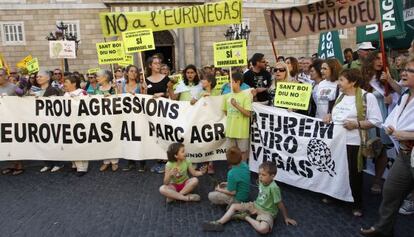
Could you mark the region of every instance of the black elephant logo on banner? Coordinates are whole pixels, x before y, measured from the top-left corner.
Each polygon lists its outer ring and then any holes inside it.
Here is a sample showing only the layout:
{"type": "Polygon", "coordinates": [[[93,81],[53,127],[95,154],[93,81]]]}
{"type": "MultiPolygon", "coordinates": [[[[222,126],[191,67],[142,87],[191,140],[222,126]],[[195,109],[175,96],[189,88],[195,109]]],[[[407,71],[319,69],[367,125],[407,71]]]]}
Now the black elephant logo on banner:
{"type": "Polygon", "coordinates": [[[332,154],[330,149],[324,141],[318,139],[313,138],[309,142],[307,146],[307,157],[309,162],[316,167],[318,171],[328,173],[332,178],[335,174],[336,176],[335,167],[335,162],[332,158],[332,154]]]}

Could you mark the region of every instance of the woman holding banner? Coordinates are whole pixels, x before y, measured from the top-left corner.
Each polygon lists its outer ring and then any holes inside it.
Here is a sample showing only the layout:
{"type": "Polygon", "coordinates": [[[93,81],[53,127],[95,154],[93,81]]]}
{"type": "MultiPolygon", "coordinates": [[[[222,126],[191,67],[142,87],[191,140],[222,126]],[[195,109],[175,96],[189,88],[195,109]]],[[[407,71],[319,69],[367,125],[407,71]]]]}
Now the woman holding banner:
{"type": "MultiPolygon", "coordinates": [[[[32,86],[32,89],[35,87],[39,88],[39,90],[35,91],[32,90],[31,94],[31,95],[48,97],[51,96],[59,96],[61,95],[60,90],[59,90],[55,88],[51,85],[51,76],[52,78],[51,72],[46,71],[44,70],[40,70],[37,74],[36,80],[34,86],[32,86]]],[[[50,170],[53,173],[58,171],[65,166],[63,164],[62,162],[54,161],[45,161],[45,165],[41,168],[40,172],[43,173],[50,170]]]]}
{"type": "MultiPolygon", "coordinates": [[[[111,72],[107,70],[101,70],[96,73],[97,77],[98,87],[94,94],[99,95],[110,96],[114,94],[115,94],[115,90],[113,84],[112,86],[112,82],[113,76],[111,72]]],[[[104,160],[102,165],[99,170],[102,172],[106,171],[109,167],[110,164],[113,172],[117,171],[118,169],[118,163],[119,159],[106,159],[108,160],[104,160]]]]}
{"type": "MultiPolygon", "coordinates": [[[[63,87],[65,92],[64,96],[67,97],[73,97],[86,96],[86,92],[84,90],[80,89],[80,80],[79,76],[72,74],[68,75],[70,76],[65,76],[64,79],[64,83],[63,87]]],[[[88,166],[89,162],[87,161],[73,161],[72,164],[72,169],[76,170],[76,176],[80,177],[85,175],[86,174],[88,170],[88,166]]]]}
{"type": "Polygon", "coordinates": [[[96,91],[98,87],[97,79],[96,78],[96,74],[94,73],[88,73],[88,77],[87,75],[88,80],[87,84],[85,88],[86,88],[87,93],[92,95],[96,94],[96,91]]]}
{"type": "Polygon", "coordinates": [[[398,152],[398,156],[392,166],[383,187],[383,197],[379,212],[379,221],[373,227],[366,229],[361,229],[360,233],[365,236],[377,237],[382,236],[393,236],[393,230],[399,208],[404,199],[414,186],[414,117],[412,116],[414,113],[414,57],[411,56],[401,73],[401,85],[407,88],[402,94],[396,106],[389,115],[384,123],[384,128],[387,134],[390,135],[398,152]]]}
{"type": "Polygon", "coordinates": [[[321,70],[321,68],[323,61],[319,59],[318,59],[313,60],[313,61],[309,67],[309,72],[310,78],[313,82],[312,95],[310,101],[308,112],[308,116],[315,117],[316,113],[316,108],[317,108],[316,104],[317,98],[317,93],[319,85],[319,83],[323,80],[321,70]]]}
{"type": "MultiPolygon", "coordinates": [[[[153,95],[154,98],[159,98],[161,97],[168,98],[168,95],[167,91],[170,80],[167,76],[161,73],[161,58],[156,55],[151,57],[147,59],[146,77],[145,81],[147,86],[147,95],[153,95]]],[[[165,169],[165,162],[161,160],[156,163],[151,169],[151,172],[164,173],[165,169]]],[[[145,164],[145,161],[141,161],[140,164],[145,164]]]]}
{"type": "Polygon", "coordinates": [[[339,94],[339,90],[337,82],[339,74],[342,69],[340,62],[336,59],[328,59],[322,63],[321,69],[322,77],[324,80],[319,83],[316,93],[316,113],[315,118],[323,119],[326,115],[331,113],[333,105],[334,105],[335,101],[339,94]]]}
{"type": "Polygon", "coordinates": [[[350,185],[354,202],[352,206],[352,212],[354,216],[358,217],[362,216],[362,194],[363,178],[362,174],[363,166],[363,161],[361,145],[364,131],[375,126],[381,126],[382,120],[382,116],[374,95],[365,91],[360,88],[362,81],[362,75],[358,69],[346,69],[340,73],[339,82],[339,86],[342,93],[338,98],[335,103],[331,114],[326,115],[323,122],[330,123],[332,122],[336,125],[342,125],[346,130],[346,145],[348,162],[349,180],[350,185]]]}
{"type": "Polygon", "coordinates": [[[174,90],[174,82],[170,82],[168,85],[168,91],[170,98],[174,100],[185,101],[195,101],[202,90],[198,74],[197,69],[195,66],[190,64],[191,65],[187,65],[183,71],[182,76],[183,74],[183,80],[181,80],[178,84],[174,90]]]}
{"type": "MultiPolygon", "coordinates": [[[[397,93],[393,90],[386,96],[386,84],[391,85],[399,92],[401,88],[389,75],[388,70],[386,74],[383,69],[384,67],[382,57],[382,53],[379,51],[373,51],[368,54],[367,58],[363,62],[361,70],[364,81],[364,89],[369,92],[373,93],[377,100],[383,118],[385,119],[395,106],[399,97],[399,93],[397,93]]],[[[370,157],[375,159],[375,177],[374,182],[370,190],[375,194],[381,194],[381,184],[382,176],[385,170],[388,160],[386,152],[386,147],[392,147],[392,142],[389,137],[385,132],[383,128],[374,128],[369,130],[369,137],[372,138],[379,137],[382,144],[384,145],[379,153],[378,157],[370,157]]]]}

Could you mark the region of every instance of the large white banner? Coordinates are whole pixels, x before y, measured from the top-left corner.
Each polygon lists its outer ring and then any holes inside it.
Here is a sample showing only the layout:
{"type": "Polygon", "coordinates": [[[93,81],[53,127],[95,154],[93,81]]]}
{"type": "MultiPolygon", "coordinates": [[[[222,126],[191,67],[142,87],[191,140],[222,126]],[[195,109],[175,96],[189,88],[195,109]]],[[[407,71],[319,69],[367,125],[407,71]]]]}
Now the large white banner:
{"type": "Polygon", "coordinates": [[[182,102],[163,99],[154,99],[150,96],[144,95],[120,95],[111,97],[89,96],[72,98],[62,97],[22,97],[6,96],[0,98],[0,160],[97,160],[113,158],[121,158],[138,160],[149,159],[166,159],[166,152],[168,145],[174,142],[182,142],[185,146],[188,158],[194,162],[201,162],[209,160],[225,160],[225,116],[221,109],[222,97],[204,97],[194,105],[187,102],[182,102]]]}
{"type": "Polygon", "coordinates": [[[291,112],[286,110],[254,103],[253,108],[255,114],[251,131],[251,146],[249,164],[251,171],[258,172],[258,168],[261,163],[265,161],[271,161],[276,163],[278,169],[275,180],[291,185],[316,192],[323,193],[338,199],[351,202],[353,199],[349,182],[345,134],[343,126],[326,125],[320,120],[291,112]]]}

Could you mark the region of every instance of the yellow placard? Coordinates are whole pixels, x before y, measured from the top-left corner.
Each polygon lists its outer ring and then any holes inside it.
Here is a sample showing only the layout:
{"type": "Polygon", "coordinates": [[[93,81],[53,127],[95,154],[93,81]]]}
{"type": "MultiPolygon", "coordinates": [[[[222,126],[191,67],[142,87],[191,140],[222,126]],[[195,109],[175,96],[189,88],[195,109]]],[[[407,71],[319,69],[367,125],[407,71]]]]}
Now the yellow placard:
{"type": "Polygon", "coordinates": [[[168,76],[170,79],[171,80],[175,82],[174,86],[173,87],[174,91],[178,85],[183,79],[183,78],[182,74],[176,74],[168,76]]]}
{"type": "Polygon", "coordinates": [[[226,41],[222,42],[214,43],[214,65],[217,67],[226,67],[239,66],[243,66],[247,65],[247,53],[246,40],[236,40],[232,41],[226,41]]]}
{"type": "Polygon", "coordinates": [[[39,63],[37,58],[34,58],[26,64],[26,67],[29,73],[34,73],[39,71],[39,63]]]}
{"type": "Polygon", "coordinates": [[[27,56],[16,64],[16,67],[19,68],[24,69],[26,68],[26,64],[34,58],[30,55],[29,55],[27,56]]]}
{"type": "Polygon", "coordinates": [[[141,30],[137,30],[125,32],[122,33],[122,36],[124,44],[125,49],[125,53],[131,53],[145,51],[150,50],[154,50],[155,48],[153,33],[151,29],[143,29],[141,30]]]}
{"type": "Polygon", "coordinates": [[[220,2],[215,2],[202,5],[195,5],[176,8],[137,12],[110,12],[100,13],[100,21],[104,37],[109,37],[119,35],[123,32],[139,29],[151,29],[154,31],[158,31],[181,28],[219,25],[240,24],[242,17],[242,0],[228,0],[220,2]]]}
{"type": "Polygon", "coordinates": [[[97,43],[96,46],[98,57],[99,64],[110,64],[122,62],[124,61],[125,54],[124,51],[123,42],[121,41],[110,41],[112,42],[97,43]]]}
{"type": "Polygon", "coordinates": [[[132,55],[125,55],[124,61],[123,62],[119,62],[118,65],[125,67],[129,66],[130,65],[134,65],[134,60],[132,55]]]}
{"type": "Polygon", "coordinates": [[[295,109],[302,110],[306,110],[308,109],[310,97],[312,93],[312,85],[310,84],[295,83],[287,82],[278,82],[275,94],[274,102],[274,106],[295,109]]]}
{"type": "Polygon", "coordinates": [[[229,76],[217,76],[215,77],[216,79],[216,85],[214,89],[221,90],[223,86],[227,83],[229,83],[229,76]]]}
{"type": "Polygon", "coordinates": [[[98,72],[99,70],[100,72],[100,68],[93,68],[91,69],[90,69],[86,72],[89,74],[94,74],[98,72]]]}

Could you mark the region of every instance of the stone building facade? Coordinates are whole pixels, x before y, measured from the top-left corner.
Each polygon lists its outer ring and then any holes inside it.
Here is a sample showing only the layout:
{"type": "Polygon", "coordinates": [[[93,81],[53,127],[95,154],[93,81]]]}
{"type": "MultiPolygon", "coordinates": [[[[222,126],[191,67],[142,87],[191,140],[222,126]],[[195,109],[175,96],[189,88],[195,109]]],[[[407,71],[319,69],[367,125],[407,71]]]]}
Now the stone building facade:
{"type": "MultiPolygon", "coordinates": [[[[70,71],[77,70],[83,72],[90,68],[98,67],[95,43],[104,41],[99,20],[99,13],[115,11],[121,12],[134,11],[142,11],[171,8],[206,3],[212,0],[0,0],[0,51],[8,62],[12,66],[29,54],[39,59],[40,66],[49,69],[61,67],[61,60],[50,59],[47,37],[50,32],[56,32],[56,25],[61,21],[70,25],[69,29],[72,33],[77,35],[80,40],[79,48],[77,54],[77,59],[69,59],[70,71]]],[[[165,56],[168,63],[177,70],[190,63],[199,66],[213,63],[213,43],[225,40],[224,34],[230,25],[219,26],[177,29],[155,33],[157,52],[162,52],[165,56]]],[[[263,13],[264,8],[276,8],[304,4],[312,0],[243,0],[243,25],[247,25],[251,31],[248,43],[248,55],[258,52],[264,53],[271,64],[275,61],[264,20],[263,13]]],[[[300,57],[301,56],[309,56],[317,51],[319,34],[276,42],[276,47],[279,55],[300,57]]],[[[347,29],[341,33],[342,48],[350,47],[355,49],[355,29],[347,29]]],[[[154,52],[146,52],[143,58],[147,57],[154,52]]],[[[101,65],[101,69],[109,66],[101,65]]],[[[117,39],[110,38],[106,41],[117,39]]]]}

